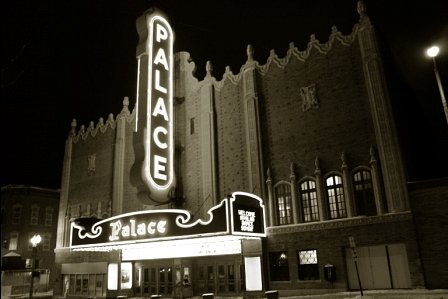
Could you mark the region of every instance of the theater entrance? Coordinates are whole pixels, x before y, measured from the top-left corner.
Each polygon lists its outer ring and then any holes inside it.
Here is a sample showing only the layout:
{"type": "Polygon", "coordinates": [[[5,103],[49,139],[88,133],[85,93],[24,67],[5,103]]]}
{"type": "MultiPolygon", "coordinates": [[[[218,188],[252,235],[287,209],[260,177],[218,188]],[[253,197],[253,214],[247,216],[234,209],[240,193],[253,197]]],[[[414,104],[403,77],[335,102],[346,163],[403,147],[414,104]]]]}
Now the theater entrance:
{"type": "Polygon", "coordinates": [[[155,264],[156,263],[146,264],[148,263],[143,264],[138,268],[136,269],[138,274],[137,276],[140,280],[140,288],[136,290],[141,296],[146,297],[151,297],[151,295],[161,295],[164,297],[171,297],[173,290],[173,267],[172,263],[166,262],[165,263],[155,264]],[[142,276],[139,278],[138,276],[142,276]]]}
{"type": "Polygon", "coordinates": [[[231,258],[225,258],[221,257],[218,259],[202,259],[195,261],[193,269],[195,274],[194,279],[195,284],[193,288],[196,295],[200,295],[206,293],[213,293],[220,296],[229,296],[239,294],[244,288],[243,281],[244,283],[242,268],[241,256],[231,258]]]}
{"type": "Polygon", "coordinates": [[[244,288],[241,255],[234,256],[222,256],[210,258],[198,258],[146,261],[135,262],[135,287],[134,292],[136,296],[147,297],[154,295],[161,295],[162,297],[179,298],[187,298],[195,296],[200,296],[206,293],[212,293],[218,296],[234,296],[241,293],[244,288]]]}

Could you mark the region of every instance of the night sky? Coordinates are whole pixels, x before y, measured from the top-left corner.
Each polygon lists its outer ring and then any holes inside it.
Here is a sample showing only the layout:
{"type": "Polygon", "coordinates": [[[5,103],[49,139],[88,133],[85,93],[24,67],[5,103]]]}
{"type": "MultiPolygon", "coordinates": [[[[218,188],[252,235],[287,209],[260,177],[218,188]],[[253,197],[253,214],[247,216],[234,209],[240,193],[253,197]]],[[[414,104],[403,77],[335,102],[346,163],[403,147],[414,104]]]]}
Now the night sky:
{"type": "MultiPolygon", "coordinates": [[[[138,39],[134,20],[156,2],[169,16],[175,35],[175,51],[188,51],[197,65],[196,77],[203,80],[206,60],[211,60],[214,66],[214,76],[220,81],[228,64],[236,75],[245,62],[247,43],[255,47],[255,59],[264,65],[271,49],[275,49],[278,57],[284,57],[291,41],[300,50],[304,50],[312,33],[322,42],[327,42],[333,24],[344,34],[349,34],[359,18],[356,8],[356,0],[304,0],[300,1],[284,0],[230,0],[226,1],[176,0],[144,1],[66,0],[60,1],[1,1],[2,52],[1,57],[2,148],[1,185],[11,184],[28,185],[49,188],[60,188],[65,141],[73,118],[87,127],[91,120],[96,124],[101,116],[106,119],[109,113],[116,115],[121,111],[123,96],[130,96],[130,108],[134,109],[136,82],[136,64],[135,49],[138,39]]],[[[425,49],[436,42],[442,49],[437,62],[446,94],[448,90],[448,20],[446,16],[445,1],[366,0],[367,12],[378,31],[391,90],[392,102],[409,182],[448,176],[448,128],[434,74],[432,61],[424,55],[425,49]]]]}

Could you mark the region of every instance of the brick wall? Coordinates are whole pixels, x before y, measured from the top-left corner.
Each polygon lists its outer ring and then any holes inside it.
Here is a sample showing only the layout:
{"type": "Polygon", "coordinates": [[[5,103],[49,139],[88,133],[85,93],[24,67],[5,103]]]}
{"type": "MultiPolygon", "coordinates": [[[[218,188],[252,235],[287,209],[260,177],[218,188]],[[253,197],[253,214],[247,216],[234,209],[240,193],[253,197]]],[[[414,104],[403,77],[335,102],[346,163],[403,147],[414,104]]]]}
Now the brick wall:
{"type": "Polygon", "coordinates": [[[427,288],[433,289],[436,288],[446,288],[448,279],[448,239],[446,235],[448,228],[448,207],[447,203],[448,197],[448,178],[436,180],[409,184],[410,190],[411,206],[414,216],[417,236],[420,249],[423,270],[425,277],[427,288]]]}
{"type": "Polygon", "coordinates": [[[72,160],[70,177],[69,198],[69,206],[74,206],[81,205],[82,215],[86,215],[86,208],[89,203],[92,208],[96,208],[99,201],[102,201],[102,210],[106,211],[109,203],[112,198],[112,192],[114,156],[114,147],[116,131],[112,128],[108,127],[103,134],[100,130],[95,136],[88,136],[85,140],[80,137],[77,142],[73,142],[72,160]],[[89,155],[95,155],[95,170],[89,171],[89,155]]]}
{"type": "Polygon", "coordinates": [[[259,96],[264,103],[264,110],[262,116],[264,138],[265,160],[270,167],[275,180],[289,179],[289,166],[292,161],[296,164],[299,177],[306,175],[313,175],[315,157],[319,156],[321,160],[321,168],[324,173],[333,170],[340,170],[341,164],[340,156],[343,151],[347,153],[347,162],[349,166],[368,165],[370,145],[375,144],[375,140],[367,95],[365,89],[358,44],[354,43],[349,47],[334,42],[332,49],[326,54],[322,54],[313,48],[309,57],[304,62],[292,59],[286,67],[282,69],[272,64],[267,74],[259,78],[261,92],[259,96]],[[319,108],[312,108],[304,112],[302,108],[302,101],[299,89],[316,83],[319,108]]]}
{"type": "Polygon", "coordinates": [[[270,229],[268,233],[267,244],[267,252],[288,250],[290,275],[290,282],[270,282],[270,287],[281,290],[294,289],[326,289],[330,287],[336,289],[344,290],[348,289],[345,255],[345,248],[349,247],[348,236],[355,237],[357,247],[402,243],[406,246],[412,287],[424,287],[424,281],[420,271],[422,271],[411,213],[394,216],[392,215],[385,218],[376,217],[377,221],[366,218],[361,218],[330,223],[313,224],[297,227],[270,229]],[[318,255],[319,272],[321,280],[312,282],[298,281],[296,250],[307,250],[310,249],[317,249],[318,255]],[[324,280],[323,268],[325,264],[335,265],[337,281],[331,286],[324,280]]]}

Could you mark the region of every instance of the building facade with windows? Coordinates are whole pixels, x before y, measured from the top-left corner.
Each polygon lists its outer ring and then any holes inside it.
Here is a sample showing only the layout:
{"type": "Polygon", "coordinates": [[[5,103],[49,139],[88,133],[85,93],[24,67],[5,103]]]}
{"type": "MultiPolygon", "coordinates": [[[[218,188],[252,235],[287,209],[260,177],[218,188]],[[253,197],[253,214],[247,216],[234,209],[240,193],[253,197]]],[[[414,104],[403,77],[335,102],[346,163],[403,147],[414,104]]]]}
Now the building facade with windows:
{"type": "MultiPolygon", "coordinates": [[[[137,97],[132,112],[129,98],[124,99],[122,112],[80,128],[74,119],[66,144],[62,183],[56,256],[55,294],[70,297],[113,296],[117,295],[140,296],[186,297],[210,293],[220,296],[241,296],[274,289],[285,295],[332,292],[359,288],[355,263],[364,289],[421,288],[428,284],[428,275],[424,271],[419,241],[423,234],[417,234],[407,183],[376,34],[363,5],[359,2],[358,11],[360,18],[350,34],[344,35],[334,26],[327,42],[321,43],[313,35],[303,52],[291,43],[285,57],[279,58],[273,49],[263,66],[254,59],[254,46],[247,46],[247,61],[236,75],[228,67],[221,80],[214,78],[212,64],[207,62],[205,79],[194,78],[195,65],[185,51],[168,56],[170,31],[163,18],[153,18],[155,11],[149,11],[136,21],[140,39],[137,49],[138,70],[137,97]],[[227,228],[224,239],[208,239],[210,230],[187,234],[183,229],[218,229],[219,225],[209,226],[224,209],[227,228]],[[177,234],[166,231],[171,213],[186,215],[187,221],[175,224],[177,234]],[[255,236],[246,233],[255,225],[264,232],[255,236]],[[152,29],[160,45],[147,43],[152,29]],[[234,200],[239,191],[246,196],[242,203],[234,200]],[[108,229],[110,234],[108,239],[100,234],[108,229]],[[260,277],[248,277],[249,273],[259,273],[260,277]],[[164,179],[173,183],[165,188],[164,179]],[[218,246],[222,240],[229,246],[218,246]],[[139,221],[141,215],[151,215],[139,221]]],[[[441,269],[434,265],[433,270],[443,276],[441,269]]],[[[446,188],[431,189],[446,194],[446,188]]]]}
{"type": "Polygon", "coordinates": [[[2,296],[20,294],[29,292],[32,263],[32,246],[30,239],[37,233],[43,238],[37,249],[35,267],[40,274],[35,280],[35,291],[47,291],[52,289],[50,282],[55,258],[54,251],[56,240],[57,221],[60,195],[59,190],[49,189],[32,186],[16,185],[7,185],[1,188],[1,199],[2,213],[1,217],[2,255],[2,296]]]}

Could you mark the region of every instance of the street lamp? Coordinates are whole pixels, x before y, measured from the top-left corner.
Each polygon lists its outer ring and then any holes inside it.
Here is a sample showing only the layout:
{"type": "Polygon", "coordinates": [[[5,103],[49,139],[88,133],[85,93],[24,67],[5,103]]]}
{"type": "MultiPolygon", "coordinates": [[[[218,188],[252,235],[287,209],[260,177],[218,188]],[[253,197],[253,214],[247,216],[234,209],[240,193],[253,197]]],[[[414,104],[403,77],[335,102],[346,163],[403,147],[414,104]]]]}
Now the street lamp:
{"type": "Polygon", "coordinates": [[[448,109],[442,85],[437,67],[436,60],[435,58],[438,54],[440,49],[436,46],[431,46],[433,47],[428,48],[426,52],[427,56],[431,57],[433,59],[434,67],[434,71],[436,78],[443,106],[446,119],[448,125],[448,109]]]}
{"type": "Polygon", "coordinates": [[[37,247],[40,243],[42,239],[40,235],[38,234],[36,235],[34,235],[30,240],[30,241],[32,245],[32,255],[31,264],[32,268],[31,273],[31,280],[30,285],[29,298],[31,299],[33,296],[34,275],[35,267],[35,263],[37,252],[37,247]]]}

